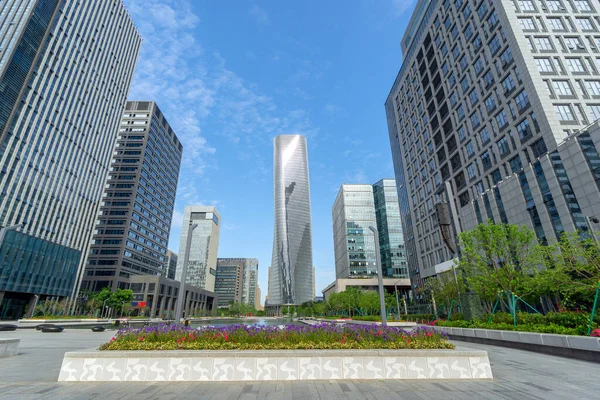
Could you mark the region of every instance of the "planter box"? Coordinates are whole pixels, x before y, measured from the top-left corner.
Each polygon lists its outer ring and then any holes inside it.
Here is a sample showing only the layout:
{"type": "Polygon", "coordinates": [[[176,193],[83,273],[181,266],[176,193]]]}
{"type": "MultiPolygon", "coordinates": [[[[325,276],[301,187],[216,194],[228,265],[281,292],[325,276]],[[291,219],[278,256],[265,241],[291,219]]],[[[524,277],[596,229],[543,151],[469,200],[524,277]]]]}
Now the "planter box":
{"type": "Polygon", "coordinates": [[[58,381],[254,381],[277,380],[337,380],[362,379],[366,380],[385,379],[395,380],[408,379],[493,379],[487,352],[482,351],[428,350],[270,350],[266,351],[91,351],[69,352],[65,354],[58,381]]]}
{"type": "Polygon", "coordinates": [[[18,350],[20,341],[20,339],[4,339],[0,338],[0,358],[15,356],[18,354],[18,350]]]}

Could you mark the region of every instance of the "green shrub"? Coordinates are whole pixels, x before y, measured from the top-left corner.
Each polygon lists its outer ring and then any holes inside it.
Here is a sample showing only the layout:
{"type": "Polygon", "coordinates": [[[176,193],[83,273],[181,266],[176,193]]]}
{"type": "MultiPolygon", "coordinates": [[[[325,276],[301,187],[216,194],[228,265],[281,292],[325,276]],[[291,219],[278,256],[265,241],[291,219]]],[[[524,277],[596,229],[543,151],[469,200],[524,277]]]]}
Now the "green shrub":
{"type": "Polygon", "coordinates": [[[562,326],[573,328],[589,324],[589,314],[581,312],[558,312],[560,313],[551,312],[546,315],[547,320],[551,323],[562,326]]]}
{"type": "Polygon", "coordinates": [[[450,318],[451,321],[459,321],[464,320],[464,315],[461,313],[453,313],[450,318]]]}

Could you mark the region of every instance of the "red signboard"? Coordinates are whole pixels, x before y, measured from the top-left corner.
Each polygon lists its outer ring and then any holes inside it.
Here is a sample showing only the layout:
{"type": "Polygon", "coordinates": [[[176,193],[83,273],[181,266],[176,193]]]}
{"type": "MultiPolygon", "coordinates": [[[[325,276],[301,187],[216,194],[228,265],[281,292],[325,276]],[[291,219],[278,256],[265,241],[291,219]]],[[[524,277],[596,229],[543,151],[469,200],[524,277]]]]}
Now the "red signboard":
{"type": "Polygon", "coordinates": [[[140,307],[138,308],[145,307],[146,307],[147,303],[148,302],[143,301],[139,301],[137,302],[132,302],[132,306],[135,307],[140,307]]]}

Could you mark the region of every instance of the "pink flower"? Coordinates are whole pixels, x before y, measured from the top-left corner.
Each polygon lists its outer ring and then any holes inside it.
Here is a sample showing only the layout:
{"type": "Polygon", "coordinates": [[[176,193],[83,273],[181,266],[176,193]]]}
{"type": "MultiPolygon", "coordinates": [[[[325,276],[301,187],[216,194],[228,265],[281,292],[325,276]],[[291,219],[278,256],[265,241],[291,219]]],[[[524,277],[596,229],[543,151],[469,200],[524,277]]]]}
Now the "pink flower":
{"type": "Polygon", "coordinates": [[[592,331],[590,336],[593,337],[600,337],[600,329],[596,329],[592,331]]]}

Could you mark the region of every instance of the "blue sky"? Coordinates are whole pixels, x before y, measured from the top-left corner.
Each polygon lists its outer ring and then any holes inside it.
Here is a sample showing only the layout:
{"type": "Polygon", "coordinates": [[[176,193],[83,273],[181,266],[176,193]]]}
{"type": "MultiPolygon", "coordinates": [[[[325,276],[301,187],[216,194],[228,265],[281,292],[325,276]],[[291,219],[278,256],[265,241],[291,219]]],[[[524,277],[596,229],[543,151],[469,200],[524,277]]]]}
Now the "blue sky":
{"type": "Polygon", "coordinates": [[[130,95],[131,100],[156,100],[185,147],[169,246],[177,252],[184,205],[215,205],[221,214],[219,257],[249,257],[258,259],[263,300],[267,292],[267,269],[271,261],[273,226],[273,189],[272,164],[273,138],[279,134],[299,133],[307,136],[311,185],[314,264],[316,268],[317,294],[335,278],[331,208],[341,183],[374,183],[382,178],[393,177],[391,154],[383,105],[401,64],[400,41],[416,0],[306,0],[302,1],[188,0],[124,0],[143,38],[143,45],[130,95]]]}

